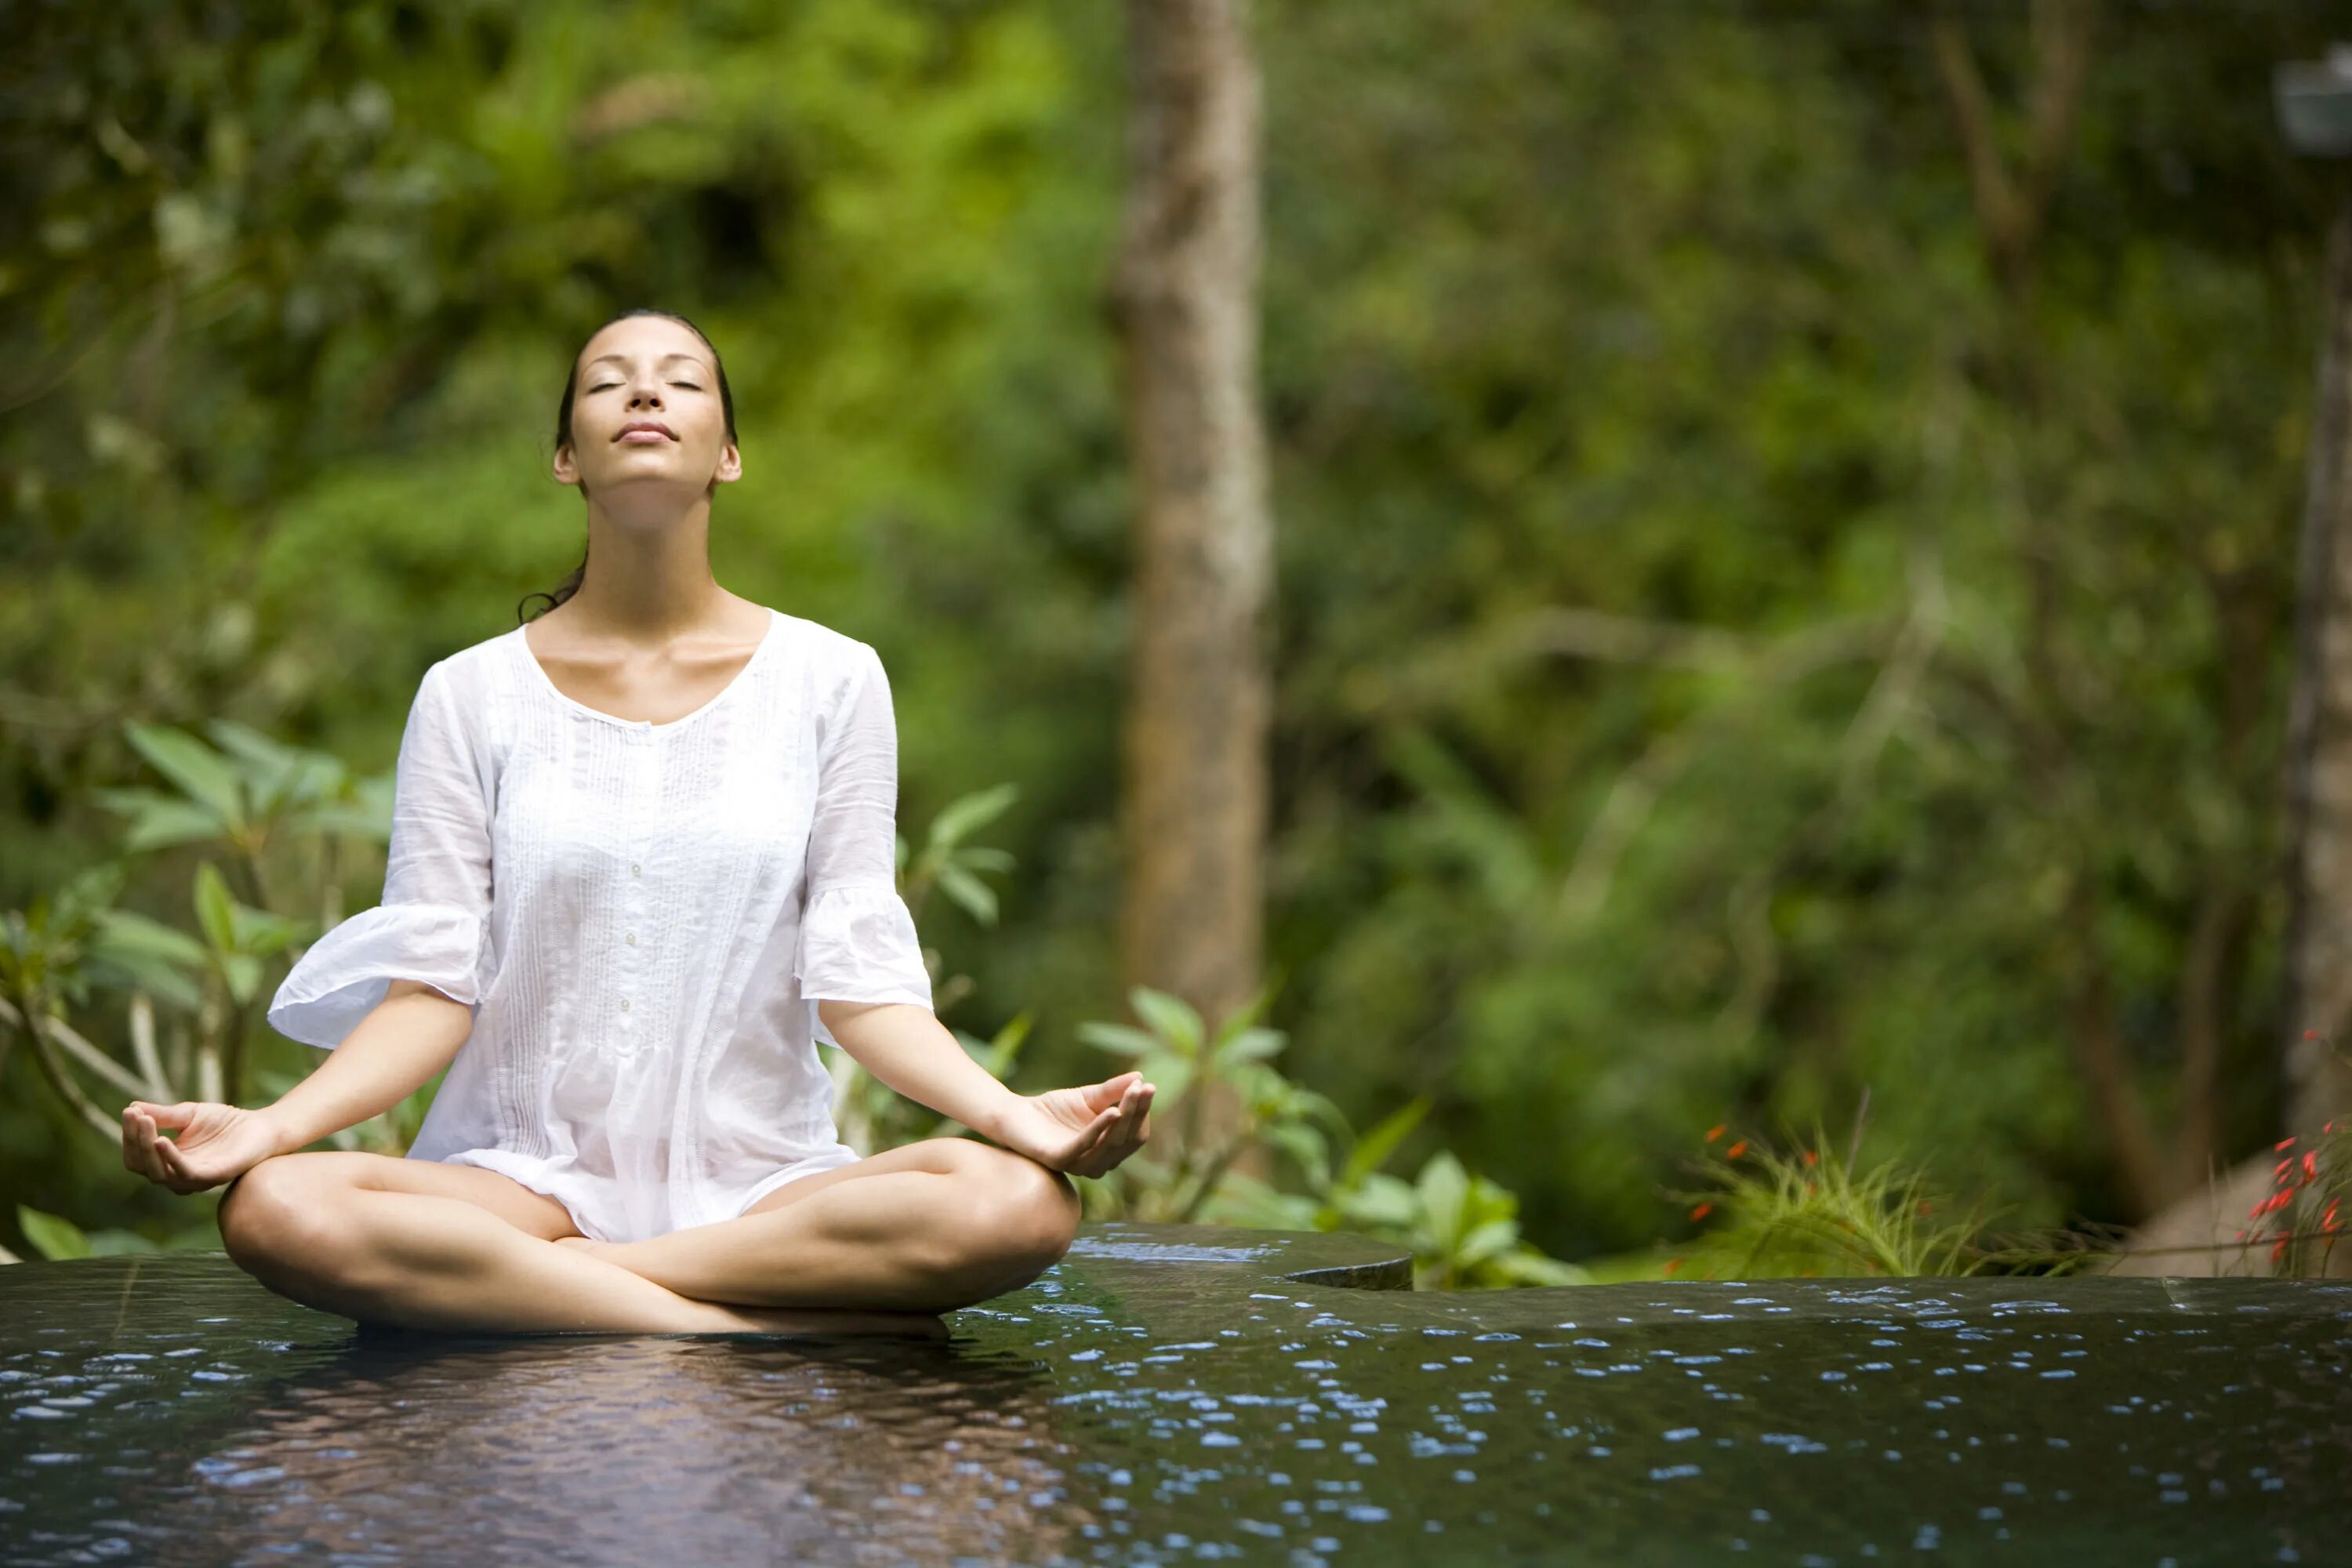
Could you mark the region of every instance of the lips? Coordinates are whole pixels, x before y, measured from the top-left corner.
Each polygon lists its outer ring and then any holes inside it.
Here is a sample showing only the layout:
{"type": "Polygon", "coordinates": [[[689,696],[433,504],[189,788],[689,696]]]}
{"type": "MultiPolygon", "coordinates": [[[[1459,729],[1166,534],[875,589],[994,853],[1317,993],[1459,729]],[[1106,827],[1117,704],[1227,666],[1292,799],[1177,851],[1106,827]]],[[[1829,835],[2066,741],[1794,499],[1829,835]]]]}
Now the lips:
{"type": "Polygon", "coordinates": [[[625,426],[614,437],[615,442],[637,441],[641,444],[646,437],[652,437],[677,441],[676,433],[664,424],[649,421],[636,421],[625,426]]]}

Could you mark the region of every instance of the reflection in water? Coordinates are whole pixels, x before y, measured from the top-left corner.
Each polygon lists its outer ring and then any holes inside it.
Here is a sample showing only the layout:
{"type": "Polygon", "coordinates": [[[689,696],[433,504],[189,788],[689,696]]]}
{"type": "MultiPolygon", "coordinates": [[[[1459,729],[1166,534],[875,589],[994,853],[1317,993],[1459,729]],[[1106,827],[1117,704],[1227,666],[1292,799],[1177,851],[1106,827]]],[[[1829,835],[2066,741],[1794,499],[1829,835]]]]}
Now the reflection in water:
{"type": "Polygon", "coordinates": [[[876,1562],[1050,1561],[1081,1510],[1065,1509],[1046,1389],[1034,1364],[942,1345],[794,1344],[775,1341],[656,1337],[457,1341],[361,1333],[342,1347],[257,1382],[242,1420],[223,1424],[188,1460],[176,1497],[152,1502],[153,1561],[167,1564],[262,1560],[272,1546],[298,1541],[328,1557],[538,1563],[559,1542],[567,1560],[603,1563],[800,1563],[829,1559],[849,1519],[876,1562]]]}
{"type": "Polygon", "coordinates": [[[1649,1286],[1450,1295],[1299,1285],[1280,1272],[1349,1261],[1349,1240],[1103,1226],[1035,1286],[950,1319],[951,1343],[641,1336],[471,1338],[366,1331],[274,1298],[213,1257],[0,1268],[0,1563],[295,1562],[983,1563],[1672,1562],[2203,1563],[2334,1561],[2352,1519],[2352,1288],[2267,1282],[2011,1281],[1649,1286]]]}

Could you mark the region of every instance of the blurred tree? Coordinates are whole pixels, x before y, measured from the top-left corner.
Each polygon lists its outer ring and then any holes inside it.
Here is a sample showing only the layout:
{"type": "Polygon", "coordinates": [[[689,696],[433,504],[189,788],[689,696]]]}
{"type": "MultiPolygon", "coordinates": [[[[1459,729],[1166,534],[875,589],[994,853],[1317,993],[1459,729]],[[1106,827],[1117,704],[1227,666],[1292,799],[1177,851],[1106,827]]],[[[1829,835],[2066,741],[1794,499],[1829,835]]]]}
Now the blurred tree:
{"type": "MultiPolygon", "coordinates": [[[[1121,968],[1129,984],[1169,992],[1212,1017],[1239,1010],[1261,984],[1270,693],[1267,637],[1273,549],[1257,374],[1261,93],[1244,5],[1237,0],[1133,0],[1128,9],[1133,99],[1126,228],[1112,291],[1124,366],[1128,426],[1137,480],[1129,693],[1123,722],[1121,968]]],[[[1221,1136],[1234,1126],[1241,1110],[1229,1084],[1213,1085],[1203,1113],[1221,1136]]],[[[1253,1174],[1265,1170],[1254,1146],[1244,1158],[1253,1174]]]]}

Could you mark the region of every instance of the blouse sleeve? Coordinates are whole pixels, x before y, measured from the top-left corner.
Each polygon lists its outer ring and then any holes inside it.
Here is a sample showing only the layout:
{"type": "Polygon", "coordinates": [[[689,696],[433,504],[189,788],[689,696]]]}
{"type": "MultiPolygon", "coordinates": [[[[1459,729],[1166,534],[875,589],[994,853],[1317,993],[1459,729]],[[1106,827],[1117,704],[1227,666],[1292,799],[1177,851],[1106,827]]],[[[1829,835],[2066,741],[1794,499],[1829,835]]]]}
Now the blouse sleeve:
{"type": "Polygon", "coordinates": [[[837,709],[827,719],[821,749],[795,971],[817,1040],[838,1046],[818,1012],[819,999],[872,1003],[906,1003],[932,1009],[931,984],[911,914],[898,890],[896,877],[897,731],[889,686],[877,653],[861,641],[837,709]]]}
{"type": "Polygon", "coordinates": [[[330,928],[307,949],[281,983],[267,1013],[268,1023],[283,1035],[315,1047],[332,1049],[383,999],[393,978],[418,980],[478,1013],[492,882],[488,794],[461,706],[450,688],[445,663],[427,669],[411,707],[395,766],[393,812],[382,902],[330,928]]]}

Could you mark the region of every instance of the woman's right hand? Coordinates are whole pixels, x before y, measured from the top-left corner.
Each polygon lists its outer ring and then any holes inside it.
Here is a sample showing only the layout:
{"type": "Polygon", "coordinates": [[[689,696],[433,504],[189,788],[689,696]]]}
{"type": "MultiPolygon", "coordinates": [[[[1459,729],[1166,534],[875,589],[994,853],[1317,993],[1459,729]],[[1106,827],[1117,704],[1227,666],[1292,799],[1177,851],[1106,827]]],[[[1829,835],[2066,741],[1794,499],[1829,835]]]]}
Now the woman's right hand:
{"type": "Polygon", "coordinates": [[[254,1165],[279,1152],[276,1131],[264,1113],[216,1102],[181,1102],[168,1107],[132,1101],[123,1111],[123,1161],[126,1167],[184,1195],[226,1184],[254,1165]],[[161,1135],[164,1127],[177,1131],[176,1140],[161,1135]]]}

